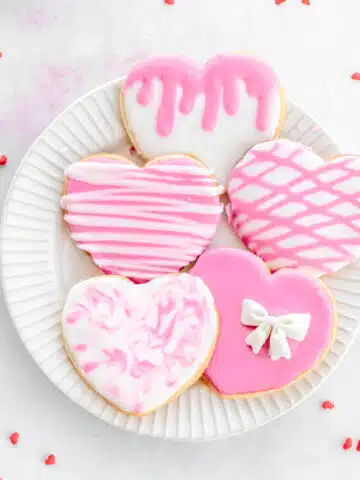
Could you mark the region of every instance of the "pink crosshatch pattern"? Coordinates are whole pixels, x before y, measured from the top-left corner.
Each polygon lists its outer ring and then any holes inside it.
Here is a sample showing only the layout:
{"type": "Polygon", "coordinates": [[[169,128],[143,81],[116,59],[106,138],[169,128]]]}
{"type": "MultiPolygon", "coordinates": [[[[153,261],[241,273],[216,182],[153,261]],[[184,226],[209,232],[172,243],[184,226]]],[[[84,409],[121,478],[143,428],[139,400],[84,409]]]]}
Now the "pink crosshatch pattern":
{"type": "Polygon", "coordinates": [[[254,147],[234,169],[229,184],[230,205],[228,209],[229,220],[234,230],[246,245],[266,262],[273,271],[283,267],[306,267],[319,274],[333,272],[354,260],[360,251],[360,157],[352,156],[345,156],[319,166],[320,158],[301,145],[284,140],[273,141],[270,150],[265,150],[264,144],[254,147]],[[273,180],[276,175],[283,180],[273,180]],[[306,156],[309,163],[302,163],[306,156]],[[282,176],[279,169],[284,169],[282,176]]]}

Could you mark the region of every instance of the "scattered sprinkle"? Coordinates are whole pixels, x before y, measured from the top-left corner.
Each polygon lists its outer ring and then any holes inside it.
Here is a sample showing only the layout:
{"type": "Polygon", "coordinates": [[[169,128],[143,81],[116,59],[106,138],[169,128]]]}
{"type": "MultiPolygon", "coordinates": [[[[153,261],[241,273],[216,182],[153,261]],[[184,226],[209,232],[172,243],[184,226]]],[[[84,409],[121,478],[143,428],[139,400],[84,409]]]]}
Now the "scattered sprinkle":
{"type": "Polygon", "coordinates": [[[359,81],[360,79],[360,73],[358,72],[356,72],[352,74],[351,79],[354,80],[359,81]]]}
{"type": "MultiPolygon", "coordinates": [[[[2,58],[3,54],[4,53],[0,52],[0,58],[2,58]]],[[[0,479],[1,480],[1,477],[0,479]]]]}
{"type": "Polygon", "coordinates": [[[44,460],[45,465],[54,465],[56,462],[56,458],[54,454],[50,454],[45,460],[45,462],[44,460]]]}
{"type": "Polygon", "coordinates": [[[135,147],[134,146],[130,146],[129,151],[130,154],[133,155],[136,153],[135,147]]]}
{"type": "Polygon", "coordinates": [[[330,402],[332,401],[327,400],[322,403],[322,408],[324,409],[328,409],[330,410],[334,408],[335,407],[334,403],[330,402]]]}
{"type": "MultiPolygon", "coordinates": [[[[304,5],[310,6],[311,5],[310,0],[301,0],[301,3],[304,5]]],[[[286,0],[275,0],[275,3],[276,5],[280,5],[286,2],[286,0]]]]}
{"type": "Polygon", "coordinates": [[[175,0],[164,0],[164,3],[168,5],[173,5],[175,4],[175,0]]]}
{"type": "Polygon", "coordinates": [[[17,445],[19,440],[20,434],[17,432],[15,432],[10,435],[9,439],[12,445],[17,445]]]}
{"type": "Polygon", "coordinates": [[[360,452],[360,439],[357,444],[356,450],[359,452],[360,452]]]}
{"type": "Polygon", "coordinates": [[[8,160],[6,155],[1,155],[0,158],[0,166],[2,166],[6,165],[7,161],[8,160]]]}
{"type": "Polygon", "coordinates": [[[353,444],[353,442],[351,438],[349,437],[347,438],[346,438],[343,444],[343,448],[344,450],[348,450],[352,448],[353,444]]]}

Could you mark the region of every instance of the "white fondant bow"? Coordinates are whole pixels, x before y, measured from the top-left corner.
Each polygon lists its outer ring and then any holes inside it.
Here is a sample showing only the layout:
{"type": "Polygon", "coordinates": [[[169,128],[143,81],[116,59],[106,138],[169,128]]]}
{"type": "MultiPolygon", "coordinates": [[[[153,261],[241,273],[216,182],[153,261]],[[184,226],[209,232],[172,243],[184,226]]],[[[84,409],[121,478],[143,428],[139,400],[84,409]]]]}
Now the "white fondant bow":
{"type": "Polygon", "coordinates": [[[271,316],[264,307],[253,300],[249,299],[244,299],[242,307],[241,321],[244,325],[258,327],[246,337],[246,344],[250,346],[255,354],[258,354],[270,336],[270,343],[269,354],[272,360],[277,360],[281,358],[291,359],[291,351],[287,339],[292,339],[298,341],[303,341],[308,331],[311,319],[310,313],[299,314],[295,313],[278,316],[271,316]]]}

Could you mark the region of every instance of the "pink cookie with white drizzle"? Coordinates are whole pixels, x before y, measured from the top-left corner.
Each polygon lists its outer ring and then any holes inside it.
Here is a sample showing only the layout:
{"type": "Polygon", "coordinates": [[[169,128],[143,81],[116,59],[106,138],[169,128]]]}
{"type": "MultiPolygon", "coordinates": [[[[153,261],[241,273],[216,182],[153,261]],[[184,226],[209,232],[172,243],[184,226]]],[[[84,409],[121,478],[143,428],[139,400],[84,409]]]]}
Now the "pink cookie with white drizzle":
{"type": "Polygon", "coordinates": [[[283,121],[283,101],[278,79],[270,67],[261,61],[251,57],[238,55],[220,55],[211,59],[203,66],[198,66],[190,60],[182,58],[153,58],[136,64],[127,77],[121,96],[121,110],[125,127],[137,150],[147,159],[159,155],[183,152],[194,155],[214,171],[216,177],[220,183],[226,184],[231,170],[240,157],[256,143],[274,138],[277,134],[283,121]]]}
{"type": "Polygon", "coordinates": [[[283,267],[302,268],[317,276],[335,272],[360,257],[360,157],[348,155],[339,157],[330,161],[326,161],[301,144],[284,139],[279,139],[257,145],[250,149],[232,171],[228,187],[228,191],[230,204],[228,208],[229,220],[234,230],[247,247],[264,260],[273,272],[283,267]]]}
{"type": "Polygon", "coordinates": [[[197,258],[210,243],[215,233],[222,209],[219,197],[221,190],[206,167],[191,157],[183,155],[162,156],[147,163],[145,167],[140,168],[125,158],[106,154],[98,154],[71,165],[65,173],[67,178],[65,195],[62,199],[62,206],[66,211],[65,220],[68,224],[72,237],[80,248],[91,255],[95,263],[104,273],[121,275],[139,281],[147,281],[162,274],[175,273],[197,258]]]}
{"type": "Polygon", "coordinates": [[[249,252],[236,249],[224,248],[209,251],[200,257],[191,273],[203,280],[213,295],[220,317],[220,332],[213,356],[205,372],[205,378],[221,396],[246,396],[283,388],[297,379],[313,368],[329,349],[334,337],[336,325],[336,314],[332,300],[324,284],[320,281],[300,271],[290,270],[281,270],[271,275],[263,262],[257,257],[249,252]]]}
{"type": "Polygon", "coordinates": [[[113,276],[94,277],[77,284],[71,289],[65,303],[62,319],[62,329],[66,348],[75,367],[88,384],[105,399],[125,413],[144,416],[174,398],[191,385],[201,376],[211,356],[218,333],[218,317],[211,293],[200,279],[187,274],[179,274],[160,277],[145,284],[137,285],[121,277],[113,276]]]}

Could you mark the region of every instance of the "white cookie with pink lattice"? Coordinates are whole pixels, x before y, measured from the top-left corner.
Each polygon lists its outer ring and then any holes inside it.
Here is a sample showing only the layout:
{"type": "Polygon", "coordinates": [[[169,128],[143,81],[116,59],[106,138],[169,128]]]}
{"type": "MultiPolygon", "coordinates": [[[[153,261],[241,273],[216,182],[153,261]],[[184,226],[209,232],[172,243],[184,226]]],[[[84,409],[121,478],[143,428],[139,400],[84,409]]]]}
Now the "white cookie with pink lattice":
{"type": "Polygon", "coordinates": [[[333,273],[360,257],[360,157],[347,155],[329,161],[325,161],[303,145],[283,139],[279,139],[255,145],[235,167],[231,174],[228,189],[230,203],[227,210],[229,221],[233,229],[247,247],[263,259],[272,271],[285,267],[298,267],[306,269],[318,276],[328,273],[333,273]]]}

